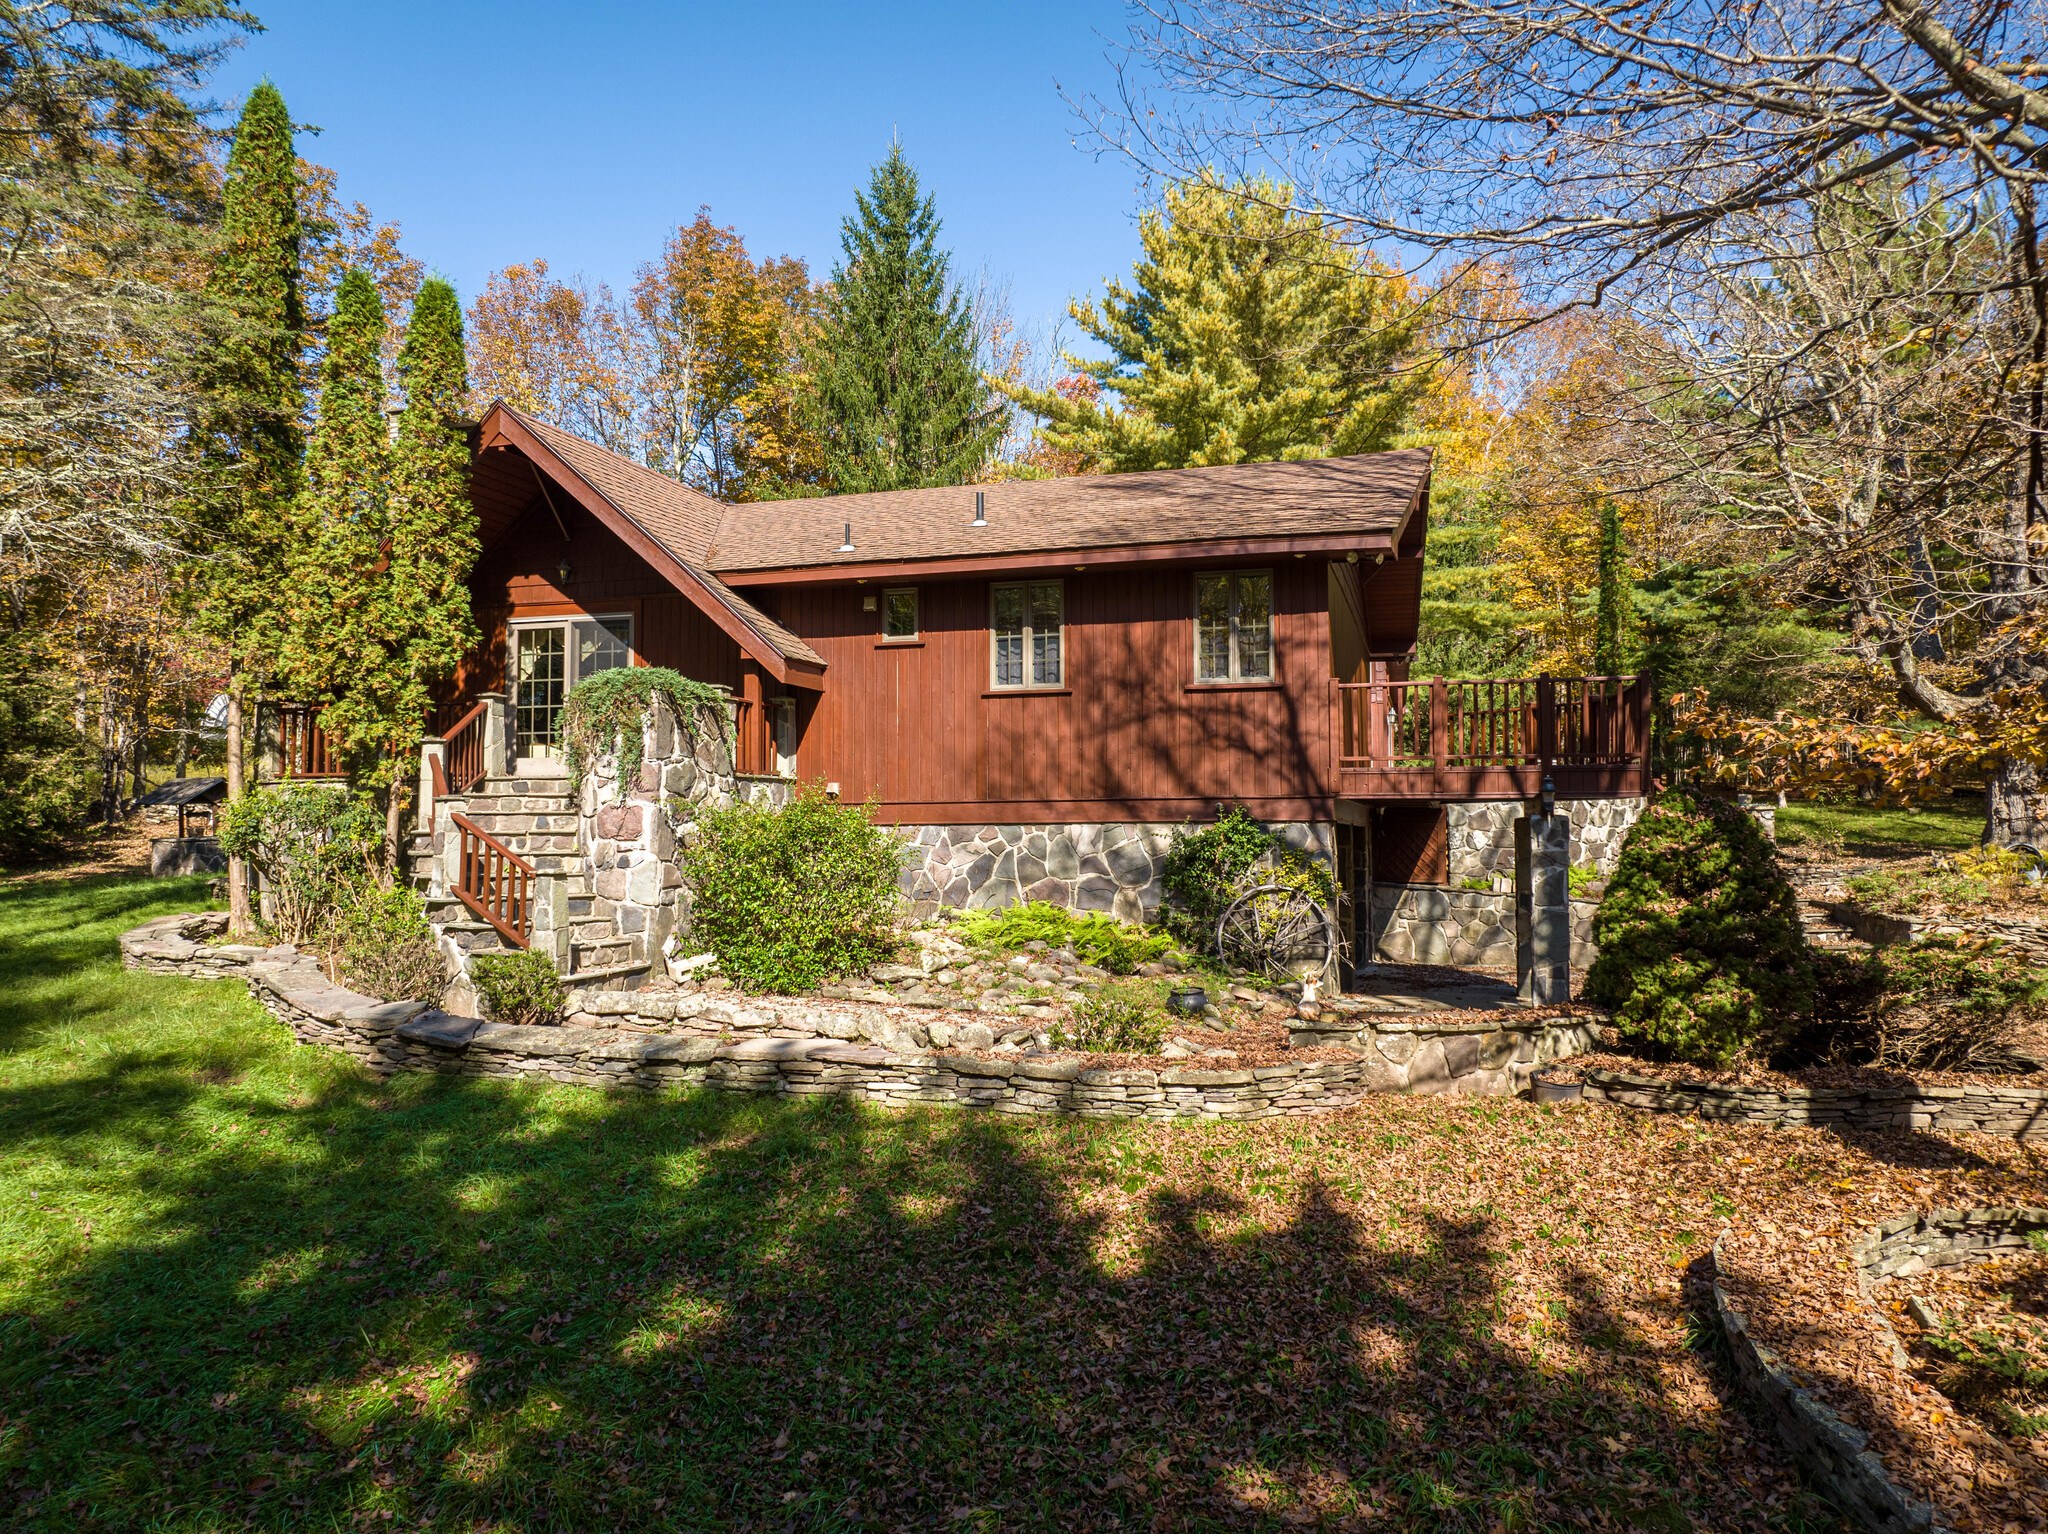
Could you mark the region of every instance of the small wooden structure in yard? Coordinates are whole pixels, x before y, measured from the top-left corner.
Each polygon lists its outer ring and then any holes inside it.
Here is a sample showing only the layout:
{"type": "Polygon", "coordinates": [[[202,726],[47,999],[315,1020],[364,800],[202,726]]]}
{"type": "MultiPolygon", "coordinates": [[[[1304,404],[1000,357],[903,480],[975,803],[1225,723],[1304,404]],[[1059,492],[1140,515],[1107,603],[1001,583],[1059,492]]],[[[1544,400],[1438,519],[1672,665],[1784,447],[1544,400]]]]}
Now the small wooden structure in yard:
{"type": "Polygon", "coordinates": [[[161,877],[225,870],[227,859],[214,832],[215,807],[226,797],[226,778],[215,776],[174,780],[161,785],[137,801],[137,810],[176,808],[178,828],[176,837],[151,839],[151,875],[161,877]]]}

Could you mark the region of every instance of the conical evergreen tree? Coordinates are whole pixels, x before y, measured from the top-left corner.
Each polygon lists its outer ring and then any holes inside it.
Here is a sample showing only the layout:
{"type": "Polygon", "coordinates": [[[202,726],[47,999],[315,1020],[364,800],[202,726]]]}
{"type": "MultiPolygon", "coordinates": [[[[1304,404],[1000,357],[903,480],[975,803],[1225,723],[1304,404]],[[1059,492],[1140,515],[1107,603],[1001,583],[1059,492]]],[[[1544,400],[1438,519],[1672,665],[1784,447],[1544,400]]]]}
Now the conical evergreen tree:
{"type": "Polygon", "coordinates": [[[1625,610],[1628,603],[1628,577],[1624,566],[1619,511],[1613,500],[1604,500],[1601,505],[1597,600],[1593,668],[1599,675],[1618,675],[1622,669],[1622,641],[1625,610]]]}
{"type": "Polygon", "coordinates": [[[1229,187],[1204,177],[1169,188],[1161,206],[1140,216],[1142,254],[1129,283],[1111,280],[1100,301],[1076,301],[1068,311],[1080,328],[1108,349],[1104,358],[1065,357],[1086,392],[1007,388],[1012,398],[1046,422],[1040,435],[1055,451],[1107,472],[1300,459],[1378,451],[1393,446],[1430,377],[1414,364],[1417,309],[1409,285],[1315,219],[1284,211],[1293,193],[1264,180],[1229,187]]]}
{"type": "Polygon", "coordinates": [[[308,443],[304,487],[292,515],[288,619],[279,661],[285,682],[300,699],[325,705],[321,725],[347,758],[353,774],[376,771],[385,752],[375,664],[382,654],[382,614],[375,595],[385,576],[390,459],[381,360],[384,313],[378,290],[366,274],[352,268],[338,287],[321,374],[318,417],[308,443]]]}
{"type": "MultiPolygon", "coordinates": [[[[231,798],[243,792],[243,699],[251,672],[260,679],[280,641],[290,511],[300,484],[304,398],[301,372],[306,320],[302,298],[298,171],[290,115],[278,90],[266,81],[250,93],[237,127],[224,184],[221,235],[206,281],[220,328],[196,372],[207,402],[195,435],[203,466],[203,493],[191,516],[205,547],[187,569],[197,619],[204,630],[227,643],[230,659],[227,777],[231,798]]],[[[244,867],[235,859],[228,872],[231,921],[241,930],[248,915],[244,867]]]]}
{"type": "Polygon", "coordinates": [[[397,366],[406,397],[392,451],[391,493],[388,504],[386,570],[374,596],[383,647],[378,690],[396,769],[388,802],[388,831],[395,851],[405,786],[411,781],[409,754],[436,682],[446,678],[478,641],[466,582],[480,545],[470,493],[470,454],[464,412],[468,391],[462,313],[454,287],[438,277],[424,283],[413,305],[397,366]]]}
{"type": "Polygon", "coordinates": [[[835,266],[818,337],[806,356],[809,412],[824,445],[826,480],[841,493],[964,484],[981,470],[1003,432],[1003,412],[978,367],[971,309],[949,279],[949,256],[936,244],[940,226],[932,198],[921,194],[915,172],[897,144],[874,170],[867,192],[856,194],[857,214],[842,224],[842,261],[835,266]]]}

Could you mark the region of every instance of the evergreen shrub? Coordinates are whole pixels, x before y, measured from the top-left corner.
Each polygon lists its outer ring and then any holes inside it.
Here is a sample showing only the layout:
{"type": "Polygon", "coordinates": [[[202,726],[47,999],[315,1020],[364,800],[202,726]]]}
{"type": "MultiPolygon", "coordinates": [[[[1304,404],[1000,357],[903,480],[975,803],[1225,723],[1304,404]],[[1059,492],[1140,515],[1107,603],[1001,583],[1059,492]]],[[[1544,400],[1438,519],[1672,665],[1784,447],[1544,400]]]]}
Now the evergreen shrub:
{"type": "Polygon", "coordinates": [[[483,1006],[492,1019],[516,1026],[545,1026],[558,1020],[566,997],[553,957],[542,950],[528,949],[509,953],[479,954],[471,962],[471,977],[483,1006]]]}
{"type": "Polygon", "coordinates": [[[681,872],[694,897],[690,921],[694,940],[717,953],[724,974],[751,988],[787,994],[808,990],[829,976],[856,972],[891,955],[896,945],[893,927],[899,874],[909,850],[890,830],[874,825],[870,806],[837,803],[816,783],[804,785],[786,809],[748,803],[701,814],[693,841],[678,858],[681,872]]]}
{"type": "Polygon", "coordinates": [[[338,914],[331,934],[341,979],[359,991],[384,1000],[416,1000],[439,1006],[450,978],[434,931],[427,918],[424,902],[416,891],[404,885],[381,886],[368,886],[338,914]]]}
{"type": "Polygon", "coordinates": [[[1107,985],[1075,1006],[1071,1025],[1057,1021],[1048,1033],[1054,1048],[1091,1052],[1148,1054],[1156,1052],[1163,1041],[1168,1023],[1156,987],[1136,982],[1124,982],[1107,985]]]}
{"type": "Polygon", "coordinates": [[[1053,948],[1068,947],[1082,961],[1120,975],[1132,974],[1140,964],[1156,960],[1172,949],[1174,940],[1162,934],[1145,932],[1104,914],[1077,914],[1049,902],[1031,902],[971,913],[958,924],[961,935],[974,944],[1015,950],[1032,941],[1043,941],[1053,948]]]}
{"type": "Polygon", "coordinates": [[[1746,812],[1725,801],[1674,788],[1655,798],[1631,831],[1593,925],[1600,954],[1583,983],[1585,998],[1612,1011],[1620,1029],[1691,1063],[1714,1067],[1799,1023],[1813,1008],[1814,975],[1793,893],[1762,830],[1746,812]]]}
{"type": "Polygon", "coordinates": [[[10,866],[51,855],[59,849],[66,834],[79,829],[95,791],[95,754],[69,719],[71,701],[54,676],[29,667],[10,647],[0,648],[0,779],[7,787],[0,795],[0,865],[10,866]]]}

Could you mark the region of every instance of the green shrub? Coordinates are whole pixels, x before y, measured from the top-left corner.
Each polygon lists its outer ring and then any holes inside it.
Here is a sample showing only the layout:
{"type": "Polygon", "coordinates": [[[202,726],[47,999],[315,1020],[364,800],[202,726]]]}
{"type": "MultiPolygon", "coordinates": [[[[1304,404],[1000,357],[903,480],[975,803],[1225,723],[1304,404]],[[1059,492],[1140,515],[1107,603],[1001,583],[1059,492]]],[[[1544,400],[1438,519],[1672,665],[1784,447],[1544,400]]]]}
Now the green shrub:
{"type": "Polygon", "coordinates": [[[540,950],[530,949],[514,952],[477,955],[471,962],[471,977],[489,1018],[517,1026],[543,1026],[558,1020],[564,1001],[564,990],[552,956],[540,950]]]}
{"type": "Polygon", "coordinates": [[[304,945],[322,940],[335,919],[376,879],[382,856],[384,817],[370,802],[334,785],[289,782],[261,786],[222,806],[219,818],[219,838],[226,853],[249,860],[259,873],[273,932],[284,942],[304,945]]]}
{"type": "Polygon", "coordinates": [[[1108,985],[1076,1005],[1072,1025],[1057,1021],[1049,1031],[1049,1039],[1054,1048],[1106,1053],[1153,1053],[1162,1045],[1168,1022],[1155,987],[1139,983],[1126,982],[1108,985]]]}
{"type": "Polygon", "coordinates": [[[828,798],[819,784],[809,784],[786,809],[744,804],[701,814],[696,838],[678,860],[692,893],[691,932],[695,941],[717,953],[724,974],[750,987],[780,993],[802,992],[830,976],[862,970],[893,952],[898,876],[909,850],[890,830],[874,825],[869,806],[843,804],[828,798]]]}
{"type": "Polygon", "coordinates": [[[1933,937],[1882,949],[1860,960],[1832,954],[1816,954],[1817,998],[1815,1027],[1798,1041],[1798,1054],[1832,1061],[1921,1070],[2008,1070],[2033,1068],[2018,1049],[2019,1026],[2048,1010],[2048,972],[2028,968],[2000,944],[1968,948],[1951,937],[1933,937]]]}
{"type": "Polygon", "coordinates": [[[959,922],[957,931],[970,943],[1013,950],[1033,941],[1043,941],[1052,947],[1068,947],[1084,962],[1120,975],[1132,974],[1139,964],[1154,961],[1173,949],[1173,940],[1166,935],[1146,932],[1101,913],[1077,914],[1047,902],[1031,902],[994,910],[975,911],[959,922]]]}
{"type": "Polygon", "coordinates": [[[709,685],[687,678],[665,667],[629,666],[603,671],[580,683],[568,693],[555,721],[570,779],[577,787],[595,759],[616,752],[619,757],[618,797],[624,797],[643,763],[643,725],[657,697],[667,703],[679,727],[694,740],[701,705],[709,705],[725,723],[720,727],[730,745],[730,698],[709,685]]]}
{"type": "Polygon", "coordinates": [[[1622,1032],[1656,1043],[1681,1060],[1712,1067],[1796,1024],[1812,1010],[1814,977],[1792,890],[1778,867],[1774,850],[1750,815],[1730,803],[1675,788],[1656,798],[1631,831],[1593,926],[1601,953],[1584,980],[1584,997],[1611,1010],[1622,1032]]]}
{"type": "Polygon", "coordinates": [[[1261,883],[1276,883],[1304,890],[1328,907],[1333,895],[1329,873],[1321,862],[1287,849],[1283,841],[1256,821],[1240,803],[1219,807],[1217,820],[1199,830],[1185,824],[1176,829],[1164,861],[1162,887],[1167,900],[1160,917],[1167,929],[1189,946],[1205,953],[1213,950],[1216,924],[1230,901],[1245,890],[1261,883]]]}
{"type": "Polygon", "coordinates": [[[424,903],[416,891],[403,885],[367,888],[338,914],[331,935],[342,980],[361,992],[386,1000],[416,1000],[439,1006],[450,978],[434,931],[427,919],[424,903]]]}

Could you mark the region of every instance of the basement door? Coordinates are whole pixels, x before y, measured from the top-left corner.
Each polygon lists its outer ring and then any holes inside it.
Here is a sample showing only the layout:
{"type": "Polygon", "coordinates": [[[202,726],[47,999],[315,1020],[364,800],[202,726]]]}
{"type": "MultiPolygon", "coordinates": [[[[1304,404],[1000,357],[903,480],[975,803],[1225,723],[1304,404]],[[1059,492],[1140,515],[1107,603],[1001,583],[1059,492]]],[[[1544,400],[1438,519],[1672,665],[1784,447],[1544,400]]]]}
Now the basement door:
{"type": "Polygon", "coordinates": [[[603,671],[632,665],[632,620],[630,615],[604,615],[586,618],[516,621],[509,625],[517,754],[522,763],[556,761],[562,757],[557,715],[568,693],[578,682],[603,671]]]}

